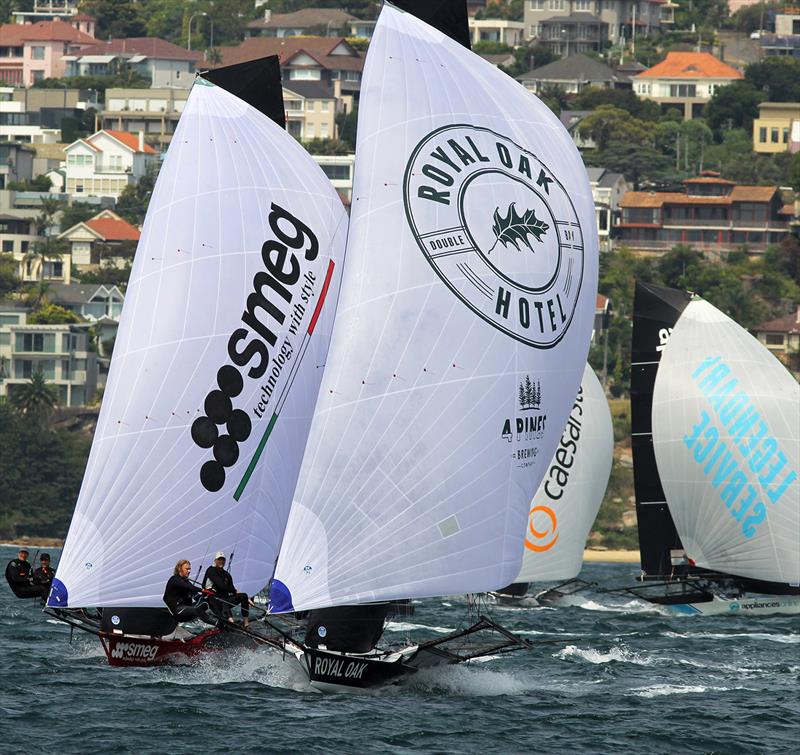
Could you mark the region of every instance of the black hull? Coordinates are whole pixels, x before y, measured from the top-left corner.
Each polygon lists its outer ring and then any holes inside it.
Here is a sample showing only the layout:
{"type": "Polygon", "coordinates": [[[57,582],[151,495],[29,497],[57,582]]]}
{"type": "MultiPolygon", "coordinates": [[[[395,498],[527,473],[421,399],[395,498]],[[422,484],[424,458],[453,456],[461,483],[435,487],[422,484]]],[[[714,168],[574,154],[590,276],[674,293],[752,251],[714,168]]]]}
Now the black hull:
{"type": "Polygon", "coordinates": [[[402,677],[416,672],[416,669],[405,665],[401,656],[389,661],[390,656],[381,655],[371,656],[332,652],[317,648],[305,647],[303,657],[311,685],[321,690],[332,691],[362,690],[382,687],[398,683],[402,677]]]}

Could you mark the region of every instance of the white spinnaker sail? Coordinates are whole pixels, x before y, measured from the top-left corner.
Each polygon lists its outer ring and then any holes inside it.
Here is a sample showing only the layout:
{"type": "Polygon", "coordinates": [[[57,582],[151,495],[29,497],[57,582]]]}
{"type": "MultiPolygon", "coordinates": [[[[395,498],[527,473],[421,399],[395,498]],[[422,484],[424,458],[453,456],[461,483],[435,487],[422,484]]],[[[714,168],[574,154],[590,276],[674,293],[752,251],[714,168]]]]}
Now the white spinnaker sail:
{"type": "Polygon", "coordinates": [[[524,526],[531,500],[555,448],[578,389],[590,339],[597,282],[597,243],[592,196],[583,164],[565,129],[545,106],[506,75],[418,19],[385,4],[370,46],[361,92],[354,196],[342,292],[329,358],[300,479],[270,593],[274,611],[485,590],[507,584],[519,572],[524,526]]]}
{"type": "Polygon", "coordinates": [[[750,578],[797,584],[800,580],[800,420],[800,386],[787,370],[752,336],[708,302],[696,299],[689,303],[672,332],[663,353],[655,384],[653,407],[653,440],[658,468],[668,505],[688,557],[701,567],[750,578]]]}
{"type": "Polygon", "coordinates": [[[586,540],[603,498],[610,473],[613,455],[613,430],[610,412],[604,391],[592,368],[587,363],[580,388],[559,443],[542,482],[533,498],[525,531],[523,563],[515,582],[525,582],[572,579],[581,571],[586,540]]]}
{"type": "Polygon", "coordinates": [[[266,116],[223,89],[199,78],[192,89],[156,185],[136,255],[92,450],[50,601],[59,606],[161,606],[164,586],[179,558],[191,559],[194,571],[210,564],[215,551],[235,552],[231,567],[237,587],[250,593],[261,589],[271,577],[313,413],[331,331],[347,229],[347,215],[331,184],[301,146],[266,116]]]}

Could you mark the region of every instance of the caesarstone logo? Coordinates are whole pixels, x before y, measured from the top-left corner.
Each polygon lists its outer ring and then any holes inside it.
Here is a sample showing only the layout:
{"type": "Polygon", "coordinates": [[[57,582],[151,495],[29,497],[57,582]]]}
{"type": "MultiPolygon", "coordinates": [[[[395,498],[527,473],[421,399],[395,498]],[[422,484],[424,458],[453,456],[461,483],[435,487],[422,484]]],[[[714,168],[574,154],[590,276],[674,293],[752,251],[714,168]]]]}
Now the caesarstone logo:
{"type": "Polygon", "coordinates": [[[479,317],[516,340],[538,348],[555,347],[569,329],[580,292],[584,268],[584,241],[575,207],[557,176],[538,157],[506,137],[491,130],[467,125],[451,125],[432,132],[418,143],[408,161],[404,179],[404,204],[408,222],[422,252],[444,283],[479,317]]]}

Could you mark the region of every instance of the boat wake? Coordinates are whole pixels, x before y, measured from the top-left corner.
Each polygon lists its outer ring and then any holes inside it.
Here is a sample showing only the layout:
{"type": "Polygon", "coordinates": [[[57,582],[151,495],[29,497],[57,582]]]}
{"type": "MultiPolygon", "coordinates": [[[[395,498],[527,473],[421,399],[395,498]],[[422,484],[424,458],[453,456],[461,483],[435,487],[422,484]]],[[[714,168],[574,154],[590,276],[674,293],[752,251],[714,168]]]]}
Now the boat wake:
{"type": "Polygon", "coordinates": [[[232,684],[238,683],[257,684],[297,691],[306,691],[310,690],[307,678],[299,664],[291,657],[284,657],[271,650],[252,650],[239,649],[204,654],[186,665],[178,667],[165,667],[154,670],[153,679],[160,683],[174,684],[184,686],[198,686],[232,684]]]}

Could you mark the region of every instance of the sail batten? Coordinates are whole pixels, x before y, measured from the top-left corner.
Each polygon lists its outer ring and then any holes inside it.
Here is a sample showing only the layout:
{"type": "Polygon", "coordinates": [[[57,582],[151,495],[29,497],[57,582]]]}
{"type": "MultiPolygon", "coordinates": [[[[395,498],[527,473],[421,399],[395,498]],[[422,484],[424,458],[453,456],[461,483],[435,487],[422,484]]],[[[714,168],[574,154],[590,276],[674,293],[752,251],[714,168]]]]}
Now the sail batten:
{"type": "Polygon", "coordinates": [[[362,86],[350,233],[339,308],[321,392],[271,592],[273,610],[280,611],[492,589],[510,581],[519,570],[528,507],[562,430],[579,385],[591,333],[597,270],[597,244],[591,193],[578,152],[552,113],[518,84],[422,21],[385,4],[369,49],[362,86]]]}

